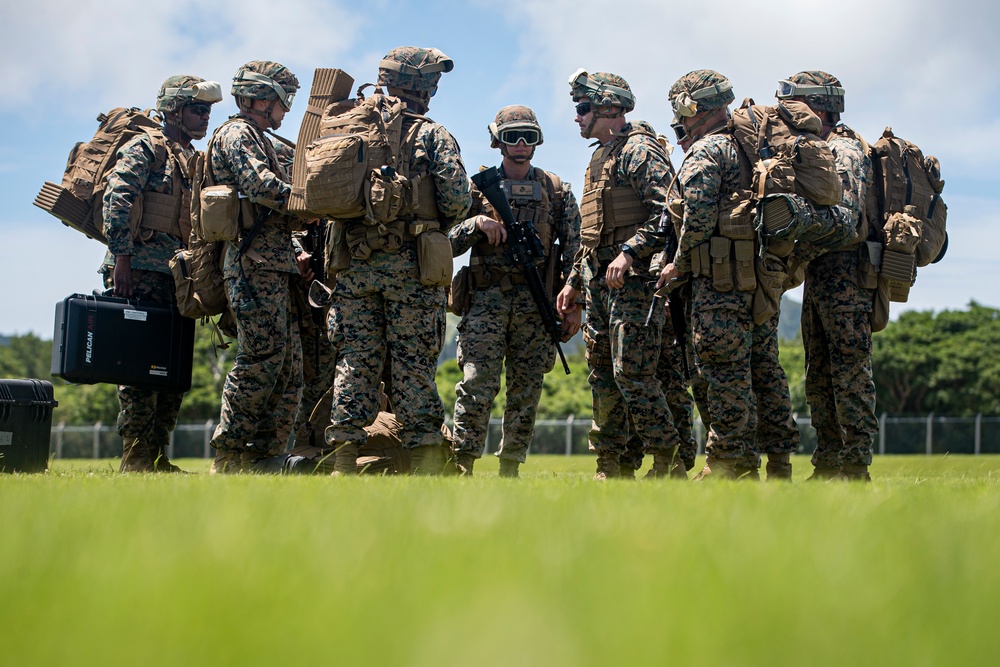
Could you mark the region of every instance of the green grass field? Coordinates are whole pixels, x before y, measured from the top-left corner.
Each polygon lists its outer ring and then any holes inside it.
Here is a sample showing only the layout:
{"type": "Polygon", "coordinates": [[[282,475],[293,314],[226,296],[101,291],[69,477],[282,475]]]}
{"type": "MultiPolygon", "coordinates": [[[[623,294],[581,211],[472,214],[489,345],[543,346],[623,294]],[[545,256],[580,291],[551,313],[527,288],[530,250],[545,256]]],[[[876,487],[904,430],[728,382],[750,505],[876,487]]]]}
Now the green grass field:
{"type": "MultiPolygon", "coordinates": [[[[55,461],[49,475],[0,475],[0,665],[633,665],[995,665],[1000,648],[1000,457],[880,457],[872,468],[874,484],[803,483],[809,460],[797,456],[794,484],[645,482],[592,483],[593,458],[535,457],[530,458],[519,481],[498,479],[495,458],[481,461],[474,479],[157,476],[118,476],[115,461],[55,461]]],[[[186,460],[181,467],[205,473],[208,461],[186,460]]]]}

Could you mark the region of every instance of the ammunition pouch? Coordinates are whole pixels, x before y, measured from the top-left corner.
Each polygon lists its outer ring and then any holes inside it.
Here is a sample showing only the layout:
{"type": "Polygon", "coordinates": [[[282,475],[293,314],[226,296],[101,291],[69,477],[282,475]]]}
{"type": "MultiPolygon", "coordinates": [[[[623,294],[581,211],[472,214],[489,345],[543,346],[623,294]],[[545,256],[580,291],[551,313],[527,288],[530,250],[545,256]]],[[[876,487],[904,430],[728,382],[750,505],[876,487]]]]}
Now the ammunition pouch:
{"type": "Polygon", "coordinates": [[[755,324],[762,325],[779,312],[781,300],[784,290],[784,286],[788,278],[787,267],[782,259],[768,252],[764,252],[756,261],[756,288],[754,292],[752,304],[752,313],[755,324]]]}
{"type": "Polygon", "coordinates": [[[456,315],[461,317],[466,315],[469,311],[471,307],[471,301],[472,291],[470,271],[469,266],[464,266],[459,269],[452,281],[448,296],[448,310],[456,315]]]}

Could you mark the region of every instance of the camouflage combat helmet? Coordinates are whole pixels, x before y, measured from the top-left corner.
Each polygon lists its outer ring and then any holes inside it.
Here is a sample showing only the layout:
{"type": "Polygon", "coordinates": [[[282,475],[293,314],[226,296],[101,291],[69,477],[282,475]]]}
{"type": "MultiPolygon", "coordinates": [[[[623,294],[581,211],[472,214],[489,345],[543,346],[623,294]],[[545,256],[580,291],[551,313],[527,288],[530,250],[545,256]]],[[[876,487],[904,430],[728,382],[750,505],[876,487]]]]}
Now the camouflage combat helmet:
{"type": "Polygon", "coordinates": [[[379,65],[378,84],[382,86],[389,86],[424,94],[427,99],[436,93],[441,74],[452,71],[454,65],[453,61],[436,48],[404,47],[393,48],[382,60],[379,65]]]}
{"type": "Polygon", "coordinates": [[[543,143],[543,134],[535,113],[529,107],[521,105],[510,105],[501,109],[496,115],[494,122],[488,126],[491,139],[491,147],[496,148],[503,144],[515,145],[521,139],[527,146],[536,146],[543,143]]]}
{"type": "Polygon", "coordinates": [[[218,82],[208,81],[196,76],[188,75],[171,76],[163,83],[157,95],[156,110],[162,112],[178,112],[182,107],[195,101],[199,101],[213,104],[222,100],[221,86],[218,82]]]}
{"type": "Polygon", "coordinates": [[[839,79],[825,72],[816,70],[799,72],[785,80],[779,81],[776,95],[777,99],[786,99],[794,97],[802,97],[811,108],[838,114],[844,112],[844,99],[845,91],[839,79]]]}
{"type": "Polygon", "coordinates": [[[690,72],[679,79],[671,86],[668,95],[671,104],[675,113],[675,118],[686,117],[691,117],[700,112],[726,108],[735,98],[730,81],[723,75],[713,70],[703,69],[690,72]]]}
{"type": "Polygon", "coordinates": [[[569,83],[571,90],[571,96],[574,101],[583,98],[587,98],[596,106],[616,106],[622,108],[622,113],[627,113],[635,108],[635,97],[625,79],[615,74],[603,72],[597,72],[591,75],[583,69],[579,69],[570,76],[569,83]]]}
{"type": "Polygon", "coordinates": [[[286,111],[290,109],[295,93],[300,87],[297,78],[284,66],[273,61],[257,60],[249,62],[239,69],[233,77],[231,93],[234,97],[250,100],[254,99],[269,100],[277,99],[281,105],[286,111]]]}

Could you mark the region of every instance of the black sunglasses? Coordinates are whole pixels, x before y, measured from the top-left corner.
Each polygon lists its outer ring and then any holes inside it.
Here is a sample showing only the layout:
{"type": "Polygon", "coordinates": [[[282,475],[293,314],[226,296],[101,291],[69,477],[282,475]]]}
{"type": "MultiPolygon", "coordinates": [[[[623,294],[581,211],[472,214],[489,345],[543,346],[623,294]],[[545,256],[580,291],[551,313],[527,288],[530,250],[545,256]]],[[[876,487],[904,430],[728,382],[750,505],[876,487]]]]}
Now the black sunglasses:
{"type": "Polygon", "coordinates": [[[210,115],[211,111],[211,105],[203,103],[195,103],[187,105],[187,109],[192,113],[201,116],[210,115]]]}
{"type": "Polygon", "coordinates": [[[591,110],[592,106],[590,101],[584,101],[576,104],[576,107],[575,107],[577,115],[582,116],[588,114],[591,110]]]}

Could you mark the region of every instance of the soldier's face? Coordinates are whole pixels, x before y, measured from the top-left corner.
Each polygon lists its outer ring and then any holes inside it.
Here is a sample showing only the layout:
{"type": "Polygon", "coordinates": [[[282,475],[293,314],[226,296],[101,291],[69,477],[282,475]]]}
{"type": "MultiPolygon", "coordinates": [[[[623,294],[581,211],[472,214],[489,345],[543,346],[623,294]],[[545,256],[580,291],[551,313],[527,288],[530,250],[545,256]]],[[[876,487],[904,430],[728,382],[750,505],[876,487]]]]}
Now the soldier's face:
{"type": "Polygon", "coordinates": [[[593,120],[593,107],[585,97],[577,100],[576,114],[575,121],[578,125],[580,129],[581,136],[589,139],[590,135],[591,124],[593,120]]]}
{"type": "Polygon", "coordinates": [[[211,105],[203,102],[195,102],[197,103],[188,104],[183,107],[181,113],[181,122],[187,132],[195,139],[201,139],[205,137],[208,129],[211,111],[211,105]]]}

